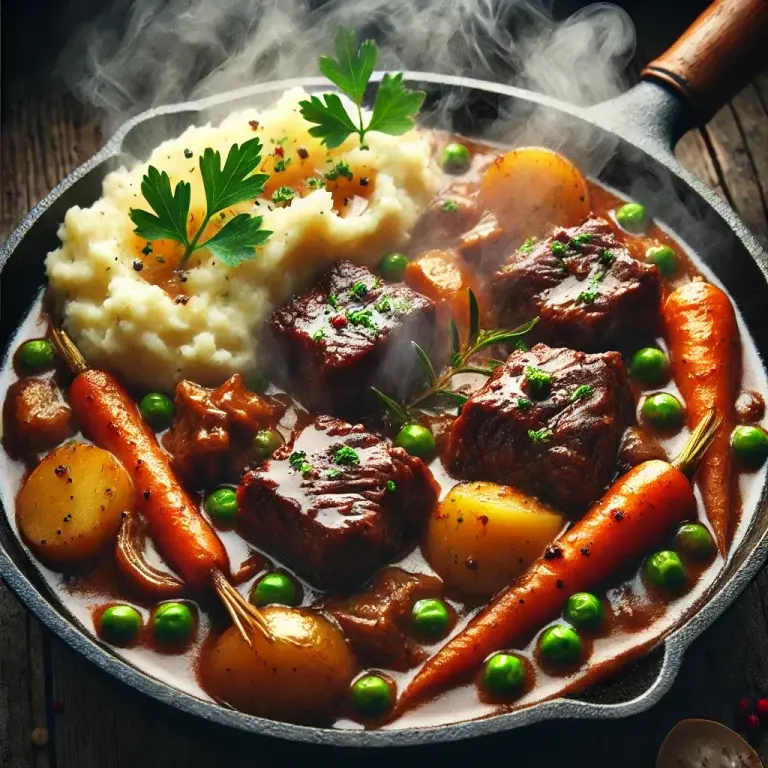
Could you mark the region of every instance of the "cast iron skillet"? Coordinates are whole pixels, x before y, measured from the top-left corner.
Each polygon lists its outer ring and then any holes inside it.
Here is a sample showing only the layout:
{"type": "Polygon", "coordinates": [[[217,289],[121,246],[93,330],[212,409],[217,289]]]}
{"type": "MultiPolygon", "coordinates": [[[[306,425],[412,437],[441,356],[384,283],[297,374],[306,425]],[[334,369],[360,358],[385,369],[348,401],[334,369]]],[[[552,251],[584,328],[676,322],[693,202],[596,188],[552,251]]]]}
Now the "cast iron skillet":
{"type": "MultiPolygon", "coordinates": [[[[537,135],[530,143],[553,143],[590,170],[610,156],[598,178],[645,204],[651,215],[672,228],[694,249],[735,298],[762,356],[768,355],[768,327],[763,320],[768,301],[768,257],[729,207],[674,160],[671,147],[696,118],[706,119],[747,81],[749,55],[760,56],[759,44],[768,37],[768,3],[764,0],[722,0],[710,8],[674,47],[644,70],[644,81],[621,97],[589,109],[579,109],[530,92],[498,84],[425,73],[406,73],[406,80],[428,92],[426,120],[481,138],[526,139],[516,127],[526,125],[537,135]]],[[[94,640],[51,595],[3,521],[0,525],[0,575],[21,601],[53,632],[112,676],[186,712],[250,732],[313,743],[352,746],[390,746],[434,743],[484,735],[554,718],[619,718],[642,712],[657,703],[672,684],[687,646],[731,604],[768,556],[768,498],[764,487],[758,510],[744,510],[753,522],[699,611],[682,619],[655,651],[608,682],[576,698],[549,700],[524,710],[480,720],[428,728],[381,731],[348,731],[303,727],[253,717],[183,693],[146,675],[94,640]]],[[[12,336],[44,281],[44,255],[57,245],[56,230],[67,209],[75,204],[88,205],[98,197],[105,173],[125,154],[141,156],[157,141],[177,134],[191,124],[219,119],[234,109],[271,101],[289,86],[301,85],[313,92],[328,85],[316,78],[260,85],[197,102],[161,108],[140,115],[121,128],[96,156],[72,173],[32,210],[0,251],[0,340],[6,352],[12,336]]]]}

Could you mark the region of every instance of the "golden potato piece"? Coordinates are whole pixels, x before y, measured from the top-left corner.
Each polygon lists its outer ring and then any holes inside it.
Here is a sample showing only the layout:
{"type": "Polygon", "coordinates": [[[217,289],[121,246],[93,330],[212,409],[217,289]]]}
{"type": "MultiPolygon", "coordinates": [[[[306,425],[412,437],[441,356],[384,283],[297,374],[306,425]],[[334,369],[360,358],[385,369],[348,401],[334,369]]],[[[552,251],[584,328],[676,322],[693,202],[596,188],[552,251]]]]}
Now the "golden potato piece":
{"type": "Polygon", "coordinates": [[[252,636],[253,648],[249,647],[234,626],[227,629],[210,649],[204,652],[201,665],[202,679],[208,692],[239,710],[262,717],[300,723],[322,723],[332,721],[338,705],[346,694],[351,680],[357,669],[356,661],[341,632],[327,619],[310,611],[274,605],[261,610],[274,637],[272,644],[256,631],[252,636]]]}
{"type": "Polygon", "coordinates": [[[129,474],[110,452],[86,443],[70,442],[54,450],[34,469],[25,482],[17,499],[16,518],[21,534],[30,547],[45,562],[56,565],[69,565],[94,556],[104,547],[114,541],[122,512],[133,508],[134,502],[134,489],[129,474]]]}
{"type": "Polygon", "coordinates": [[[472,482],[456,485],[434,511],[429,521],[425,541],[425,554],[431,565],[447,585],[467,595],[488,597],[507,586],[530,566],[564,527],[565,518],[545,504],[514,488],[489,482],[472,482]]]}
{"type": "Polygon", "coordinates": [[[497,159],[484,174],[480,186],[480,200],[484,207],[493,212],[506,231],[515,233],[522,239],[532,236],[541,238],[549,235],[555,226],[571,227],[580,223],[590,214],[590,197],[587,182],[578,169],[562,155],[542,147],[525,147],[509,151],[497,159]]]}

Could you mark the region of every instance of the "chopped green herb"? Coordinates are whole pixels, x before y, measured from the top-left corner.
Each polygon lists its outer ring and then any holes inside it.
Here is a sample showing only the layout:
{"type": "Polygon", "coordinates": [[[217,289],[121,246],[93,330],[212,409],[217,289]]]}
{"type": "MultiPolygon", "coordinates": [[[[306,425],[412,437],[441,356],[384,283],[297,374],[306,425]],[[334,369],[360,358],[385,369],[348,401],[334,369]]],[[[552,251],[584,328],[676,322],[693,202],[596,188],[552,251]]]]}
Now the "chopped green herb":
{"type": "Polygon", "coordinates": [[[445,199],[442,204],[442,209],[447,212],[455,212],[459,210],[458,204],[454,201],[450,199],[445,199]]]}
{"type": "Polygon", "coordinates": [[[586,384],[578,386],[570,395],[568,399],[572,402],[588,397],[594,392],[594,387],[591,385],[586,384]]]}
{"type": "Polygon", "coordinates": [[[150,242],[147,242],[141,252],[144,255],[148,255],[153,252],[152,251],[152,246],[150,242]]]}
{"type": "Polygon", "coordinates": [[[553,435],[553,431],[548,428],[544,428],[539,430],[528,430],[528,436],[530,440],[534,443],[541,443],[548,442],[553,435]]]}
{"type": "Polygon", "coordinates": [[[341,470],[334,468],[330,468],[326,473],[326,478],[331,479],[336,479],[341,478],[342,474],[341,470]]]}
{"type": "Polygon", "coordinates": [[[530,237],[525,240],[525,242],[519,247],[518,251],[523,254],[527,254],[531,253],[534,248],[537,241],[537,237],[530,237]]]}
{"type": "Polygon", "coordinates": [[[349,293],[352,298],[362,299],[367,295],[368,291],[368,287],[362,281],[358,281],[351,287],[349,293]]]}
{"type": "Polygon", "coordinates": [[[358,452],[348,446],[343,446],[334,453],[334,462],[339,465],[355,466],[359,465],[360,460],[358,452]]]}
{"type": "Polygon", "coordinates": [[[386,483],[386,490],[389,492],[394,492],[396,489],[396,484],[393,480],[388,480],[386,483]]]}
{"type": "Polygon", "coordinates": [[[388,312],[392,310],[392,304],[390,298],[386,296],[383,296],[375,302],[374,307],[378,312],[383,313],[388,312]]]}
{"type": "Polygon", "coordinates": [[[289,463],[293,468],[298,469],[305,463],[306,455],[305,451],[299,451],[297,452],[293,452],[289,457],[289,463]]]}
{"type": "Polygon", "coordinates": [[[570,244],[573,247],[578,247],[585,244],[589,243],[593,238],[592,234],[587,233],[583,233],[578,235],[571,239],[570,244]]]}
{"type": "Polygon", "coordinates": [[[380,287],[381,283],[381,278],[377,276],[374,276],[373,288],[374,290],[380,287]]]}
{"type": "Polygon", "coordinates": [[[596,284],[602,281],[606,273],[602,271],[598,271],[591,279],[591,281],[595,284],[596,284]]]}
{"type": "Polygon", "coordinates": [[[321,328],[320,328],[313,333],[311,337],[314,341],[318,341],[322,340],[325,336],[325,330],[321,328]]]}
{"type": "Polygon", "coordinates": [[[339,305],[338,299],[336,295],[332,294],[329,294],[328,299],[328,304],[334,309],[338,309],[339,305]]]}
{"type": "Polygon", "coordinates": [[[525,379],[531,392],[535,397],[540,398],[546,395],[550,388],[552,383],[552,375],[537,367],[528,365],[525,370],[525,379]]]}
{"type": "Polygon", "coordinates": [[[408,301],[401,299],[396,299],[392,304],[392,309],[395,314],[399,315],[407,313],[410,307],[410,305],[408,301]]]}
{"type": "Polygon", "coordinates": [[[532,406],[532,401],[525,397],[521,397],[517,399],[516,406],[519,410],[524,411],[528,411],[532,406]]]}
{"type": "Polygon", "coordinates": [[[380,331],[373,317],[371,309],[356,309],[354,310],[348,310],[346,316],[349,322],[355,326],[361,326],[375,332],[380,331]]]}
{"type": "Polygon", "coordinates": [[[522,340],[518,340],[515,344],[515,349],[519,351],[525,352],[529,351],[529,347],[527,343],[522,340]]]}
{"type": "Polygon", "coordinates": [[[282,186],[275,190],[272,196],[272,201],[276,206],[283,207],[289,204],[292,199],[296,196],[294,192],[290,187],[282,186]]]}
{"type": "Polygon", "coordinates": [[[347,162],[340,160],[331,169],[330,171],[324,174],[325,179],[332,181],[337,180],[340,176],[346,178],[351,181],[353,178],[353,174],[351,169],[347,162]]]}
{"type": "Polygon", "coordinates": [[[578,293],[577,300],[587,304],[593,304],[597,297],[598,293],[593,289],[589,289],[578,293]]]}
{"type": "Polygon", "coordinates": [[[316,189],[325,188],[326,184],[325,179],[313,177],[306,179],[307,186],[311,189],[316,189]]]}
{"type": "Polygon", "coordinates": [[[288,167],[292,163],[291,158],[285,158],[279,160],[275,162],[274,167],[274,172],[277,173],[284,172],[288,167]]]}
{"type": "Polygon", "coordinates": [[[559,241],[555,240],[551,242],[551,250],[553,254],[559,257],[565,256],[568,250],[568,245],[559,241]]]}
{"type": "Polygon", "coordinates": [[[601,262],[609,266],[612,264],[615,259],[615,255],[609,250],[606,249],[601,251],[600,256],[601,262]]]}
{"type": "Polygon", "coordinates": [[[311,464],[305,461],[300,465],[299,470],[302,475],[306,475],[311,472],[313,468],[311,464]]]}
{"type": "Polygon", "coordinates": [[[319,64],[320,71],[340,89],[357,107],[356,123],[345,108],[338,94],[326,93],[322,97],[314,96],[300,103],[301,114],[303,118],[314,125],[309,130],[310,135],[320,139],[328,148],[338,147],[352,134],[359,134],[361,147],[365,148],[364,139],[367,132],[376,131],[397,136],[404,134],[414,126],[414,117],[418,112],[426,96],[425,92],[412,90],[405,87],[402,73],[395,74],[387,73],[383,76],[377,91],[369,121],[365,125],[362,105],[369,82],[378,61],[379,51],[374,40],[366,40],[358,48],[356,35],[353,31],[340,29],[336,41],[336,58],[320,57],[319,64]]]}

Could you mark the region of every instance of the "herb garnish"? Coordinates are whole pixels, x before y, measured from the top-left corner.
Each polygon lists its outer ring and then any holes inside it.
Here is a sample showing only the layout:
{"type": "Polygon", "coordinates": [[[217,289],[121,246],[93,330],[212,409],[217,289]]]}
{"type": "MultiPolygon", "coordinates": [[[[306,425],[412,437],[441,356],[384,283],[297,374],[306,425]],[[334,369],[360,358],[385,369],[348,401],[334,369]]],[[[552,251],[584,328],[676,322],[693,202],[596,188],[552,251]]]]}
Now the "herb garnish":
{"type": "Polygon", "coordinates": [[[272,200],[275,205],[279,207],[283,207],[289,204],[295,197],[295,192],[290,187],[282,186],[275,190],[272,196],[272,200]]]}
{"type": "Polygon", "coordinates": [[[548,442],[553,435],[553,431],[548,428],[543,428],[539,430],[528,430],[527,434],[532,443],[541,443],[548,442]]]}
{"type": "Polygon", "coordinates": [[[580,292],[577,298],[578,301],[582,301],[583,303],[592,304],[596,299],[598,295],[598,286],[605,276],[605,272],[599,270],[590,280],[589,287],[585,290],[580,292]]]}
{"type": "Polygon", "coordinates": [[[559,241],[554,240],[550,246],[553,254],[558,257],[562,257],[566,255],[568,250],[568,245],[559,241]]]}
{"type": "Polygon", "coordinates": [[[346,315],[347,320],[354,326],[361,326],[378,334],[379,328],[375,321],[371,309],[355,309],[353,310],[347,310],[346,315]]]}
{"type": "Polygon", "coordinates": [[[326,187],[326,183],[324,179],[315,177],[311,177],[306,180],[307,186],[311,189],[323,189],[326,187]]]}
{"type": "Polygon", "coordinates": [[[285,158],[276,161],[274,165],[274,172],[277,173],[284,172],[288,167],[292,163],[291,158],[285,158]]]}
{"type": "Polygon", "coordinates": [[[255,248],[265,242],[272,233],[262,228],[262,218],[243,213],[233,217],[216,233],[201,244],[200,238],[214,215],[238,203],[254,199],[262,194],[268,175],[254,173],[261,161],[262,144],[257,137],[240,144],[232,144],[222,169],[221,154],[209,147],[198,160],[206,196],[206,213],[191,240],[187,230],[191,197],[191,184],[180,180],[172,192],[169,175],[150,165],[142,180],[141,192],[154,213],[141,209],[130,209],[129,215],[135,226],[134,233],[148,241],[169,239],[184,245],[184,252],[178,269],[182,271],[194,251],[204,247],[226,265],[235,266],[256,257],[255,248]]]}
{"type": "Polygon", "coordinates": [[[355,466],[359,465],[360,461],[359,455],[354,449],[347,446],[343,446],[334,453],[334,462],[339,465],[355,466]]]}
{"type": "MultiPolygon", "coordinates": [[[[465,343],[461,344],[458,328],[452,318],[449,323],[450,339],[450,353],[449,364],[439,375],[425,351],[415,341],[411,343],[424,371],[427,387],[407,404],[401,404],[374,387],[370,388],[378,397],[394,425],[401,425],[418,420],[415,412],[431,400],[442,400],[460,408],[468,400],[468,396],[450,388],[452,377],[462,373],[477,373],[488,376],[504,362],[492,359],[476,363],[473,359],[480,353],[498,344],[510,343],[532,329],[538,321],[537,317],[514,330],[498,329],[486,330],[480,328],[480,311],[476,296],[472,290],[468,288],[469,310],[469,333],[465,343]]],[[[392,307],[397,311],[395,300],[392,307]]]]}
{"type": "Polygon", "coordinates": [[[529,389],[534,396],[539,399],[545,397],[551,387],[553,378],[551,374],[535,366],[528,365],[525,370],[525,380],[529,389]]]}
{"type": "Polygon", "coordinates": [[[364,298],[367,294],[369,289],[362,281],[358,281],[351,287],[349,292],[351,298],[355,298],[360,299],[364,298]]]}
{"type": "Polygon", "coordinates": [[[328,304],[334,309],[338,309],[339,305],[339,304],[337,296],[333,294],[329,294],[328,299],[328,304]]]}
{"type": "Polygon", "coordinates": [[[312,340],[317,341],[318,341],[322,340],[325,336],[325,330],[321,328],[317,330],[311,335],[312,340]]]}
{"type": "Polygon", "coordinates": [[[583,233],[578,235],[571,239],[570,243],[571,247],[578,247],[585,244],[589,243],[594,237],[589,233],[583,233]]]}
{"type": "Polygon", "coordinates": [[[615,259],[615,255],[609,250],[606,249],[601,251],[600,256],[601,262],[606,265],[610,266],[615,259]]]}
{"type": "Polygon", "coordinates": [[[392,306],[390,298],[386,296],[383,296],[375,302],[374,307],[378,312],[383,313],[388,312],[392,310],[392,306]]]}
{"type": "Polygon", "coordinates": [[[354,103],[357,109],[357,124],[348,113],[337,93],[327,93],[321,97],[311,96],[310,100],[300,102],[301,114],[303,118],[314,125],[308,132],[330,148],[339,147],[351,134],[358,134],[361,146],[365,149],[365,137],[368,132],[375,131],[397,136],[405,133],[414,126],[414,118],[423,104],[426,94],[421,91],[410,90],[402,84],[403,74],[384,74],[377,92],[368,124],[363,119],[362,104],[369,81],[378,61],[379,51],[374,40],[366,40],[357,48],[357,36],[353,31],[340,29],[336,41],[336,59],[324,56],[319,59],[319,70],[354,103]]]}
{"type": "Polygon", "coordinates": [[[534,248],[537,241],[537,237],[528,237],[522,245],[518,249],[519,252],[523,254],[527,254],[531,253],[534,248]]]}
{"type": "Polygon", "coordinates": [[[306,453],[303,451],[299,451],[297,452],[293,452],[289,457],[289,463],[293,468],[298,469],[305,461],[306,457],[306,453]]]}
{"type": "Polygon", "coordinates": [[[450,199],[445,199],[442,204],[442,209],[447,212],[455,212],[459,210],[458,204],[454,201],[450,199]]]}
{"type": "Polygon", "coordinates": [[[152,246],[150,242],[147,242],[141,252],[145,256],[150,254],[151,252],[152,254],[152,246]]]}
{"type": "Polygon", "coordinates": [[[584,384],[579,386],[570,394],[569,399],[570,402],[574,402],[581,399],[588,397],[594,392],[594,387],[588,384],[584,384]]]}
{"type": "Polygon", "coordinates": [[[517,399],[516,406],[519,410],[524,411],[528,411],[532,406],[532,402],[529,398],[521,397],[517,399]]]}
{"type": "Polygon", "coordinates": [[[385,487],[388,492],[394,492],[396,489],[396,484],[393,480],[388,480],[385,487]]]}
{"type": "Polygon", "coordinates": [[[331,181],[335,181],[340,177],[344,177],[351,182],[353,178],[353,173],[348,163],[343,160],[339,160],[331,169],[331,170],[324,174],[324,179],[331,181]]]}
{"type": "Polygon", "coordinates": [[[337,479],[341,477],[343,473],[338,469],[334,467],[328,469],[325,476],[329,479],[337,479]]]}

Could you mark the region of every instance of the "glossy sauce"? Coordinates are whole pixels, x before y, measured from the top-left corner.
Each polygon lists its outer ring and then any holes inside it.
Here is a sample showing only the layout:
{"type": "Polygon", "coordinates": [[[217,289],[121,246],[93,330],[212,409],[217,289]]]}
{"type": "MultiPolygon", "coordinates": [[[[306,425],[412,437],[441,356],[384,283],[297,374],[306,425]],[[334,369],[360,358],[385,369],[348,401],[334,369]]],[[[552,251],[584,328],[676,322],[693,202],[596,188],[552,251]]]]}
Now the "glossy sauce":
{"type": "MultiPolygon", "coordinates": [[[[606,620],[599,633],[583,635],[590,656],[580,668],[560,672],[544,667],[535,656],[536,637],[517,650],[526,661],[528,677],[524,693],[508,704],[487,701],[474,681],[465,682],[383,727],[396,728],[433,725],[487,716],[507,709],[524,707],[583,688],[651,648],[695,611],[712,587],[724,561],[719,556],[707,566],[689,570],[693,578],[689,591],[672,601],[650,591],[639,575],[637,563],[627,563],[627,572],[612,579],[606,590],[606,620]]],[[[139,642],[133,648],[108,648],[151,675],[194,696],[209,698],[198,682],[197,660],[203,647],[211,642],[230,623],[220,604],[193,597],[198,624],[194,639],[184,648],[164,649],[154,642],[148,625],[154,601],[135,594],[119,575],[110,552],[88,572],[65,575],[48,569],[27,553],[54,596],[87,631],[94,634],[94,622],[108,605],[127,601],[135,605],[143,616],[144,628],[139,642]]],[[[240,592],[246,597],[259,574],[282,565],[254,548],[234,529],[216,529],[228,553],[240,592]]],[[[664,281],[665,293],[702,272],[712,283],[716,280],[673,235],[654,223],[641,238],[621,233],[633,255],[642,261],[649,245],[668,244],[676,249],[681,264],[673,281],[664,281]]],[[[427,212],[407,253],[414,256],[429,248],[449,248],[455,245],[457,233],[445,217],[427,212]]],[[[734,484],[746,514],[741,515],[731,547],[735,550],[750,524],[764,478],[761,471],[738,473],[734,484]]],[[[460,202],[462,196],[469,198],[480,175],[494,159],[498,149],[472,144],[473,164],[466,177],[448,182],[441,195],[460,202]]],[[[764,370],[743,321],[739,318],[742,347],[741,391],[768,392],[764,370]]],[[[5,480],[0,489],[8,523],[19,539],[14,515],[14,498],[27,469],[1,452],[0,469],[5,480]]],[[[46,325],[38,300],[12,343],[11,352],[26,339],[44,336],[46,325]]],[[[625,200],[594,182],[589,182],[593,212],[606,216],[625,200]]],[[[661,445],[670,459],[678,452],[690,433],[685,427],[671,437],[645,428],[661,445]]],[[[452,634],[459,632],[480,608],[449,594],[448,599],[459,618],[452,634]]],[[[396,563],[409,572],[433,574],[418,546],[396,563]]],[[[430,466],[444,496],[456,482],[438,456],[430,466]]],[[[290,407],[280,423],[280,430],[287,439],[303,412],[290,407]]],[[[365,206],[365,190],[351,187],[339,206],[365,206]]],[[[8,354],[0,378],[2,396],[17,377],[8,354]]],[[[160,282],[169,283],[167,289],[181,295],[184,289],[172,280],[165,264],[154,263],[160,282]]],[[[437,415],[431,423],[439,445],[451,420],[437,415]]],[[[386,670],[401,691],[416,673],[417,669],[404,673],[386,670]]],[[[302,605],[312,605],[321,595],[304,582],[302,605]]],[[[340,716],[335,727],[361,729],[362,724],[340,716]]],[[[167,568],[148,541],[148,559],[160,568],[167,568]]],[[[484,380],[474,375],[454,382],[477,388],[484,380]]],[[[646,390],[631,384],[638,407],[646,390]]],[[[648,391],[668,391],[680,397],[672,381],[665,386],[648,391]]],[[[436,139],[438,149],[448,138],[440,134],[436,139]]],[[[648,339],[665,349],[663,338],[648,339]]],[[[435,651],[446,642],[442,639],[427,651],[435,651]]],[[[477,287],[482,297],[482,279],[477,278],[477,287]]]]}

